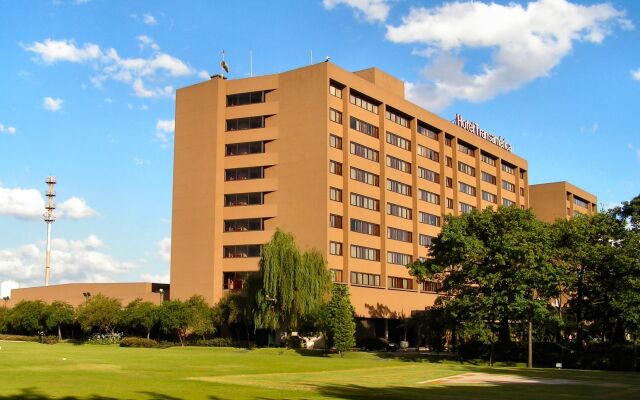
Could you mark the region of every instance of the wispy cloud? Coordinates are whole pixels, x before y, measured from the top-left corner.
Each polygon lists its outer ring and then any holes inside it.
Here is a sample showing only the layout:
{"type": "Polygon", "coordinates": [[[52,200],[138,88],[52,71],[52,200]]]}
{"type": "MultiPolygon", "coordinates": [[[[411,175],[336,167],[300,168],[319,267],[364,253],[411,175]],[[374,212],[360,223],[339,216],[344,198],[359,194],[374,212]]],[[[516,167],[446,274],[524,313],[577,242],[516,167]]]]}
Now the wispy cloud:
{"type": "Polygon", "coordinates": [[[161,143],[162,147],[165,147],[172,141],[174,133],[175,127],[175,120],[158,120],[156,124],[156,133],[155,137],[161,143]]]}
{"type": "Polygon", "coordinates": [[[146,13],[142,15],[142,20],[145,24],[150,26],[157,25],[158,23],[157,19],[151,14],[150,13],[146,13]]]}
{"type": "Polygon", "coordinates": [[[351,8],[355,11],[357,18],[362,18],[369,22],[383,22],[387,19],[390,9],[390,7],[387,0],[323,0],[323,4],[326,9],[332,9],[339,5],[344,5],[351,8]]]}
{"type": "Polygon", "coordinates": [[[43,106],[47,111],[56,112],[60,110],[62,108],[63,100],[59,98],[45,97],[43,100],[43,106]]]}
{"type": "Polygon", "coordinates": [[[0,134],[2,133],[6,133],[12,135],[16,133],[17,129],[13,126],[6,126],[1,123],[0,124],[0,134]]]}
{"type": "Polygon", "coordinates": [[[632,71],[631,72],[632,79],[640,81],[640,68],[632,71]]]}

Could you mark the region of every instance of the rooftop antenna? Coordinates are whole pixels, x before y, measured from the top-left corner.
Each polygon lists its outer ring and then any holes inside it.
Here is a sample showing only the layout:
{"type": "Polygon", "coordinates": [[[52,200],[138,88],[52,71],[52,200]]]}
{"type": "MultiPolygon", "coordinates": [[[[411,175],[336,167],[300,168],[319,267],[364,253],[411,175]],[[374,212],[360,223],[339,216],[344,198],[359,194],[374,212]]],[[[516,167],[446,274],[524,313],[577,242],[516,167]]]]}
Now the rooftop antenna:
{"type": "Polygon", "coordinates": [[[250,77],[253,77],[253,71],[252,54],[252,50],[249,51],[250,65],[250,77]]]}
{"type": "Polygon", "coordinates": [[[222,59],[220,63],[221,69],[221,76],[224,80],[225,72],[228,74],[229,72],[229,68],[224,58],[225,58],[225,52],[226,51],[222,50],[222,59]]]}
{"type": "Polygon", "coordinates": [[[54,191],[54,186],[56,183],[56,178],[52,176],[48,176],[45,182],[48,186],[48,190],[45,194],[47,198],[47,202],[45,206],[45,212],[42,217],[47,225],[46,259],[45,260],[45,286],[49,286],[50,276],[51,240],[51,234],[52,224],[55,220],[54,211],[55,207],[54,202],[54,198],[56,195],[54,191]]]}

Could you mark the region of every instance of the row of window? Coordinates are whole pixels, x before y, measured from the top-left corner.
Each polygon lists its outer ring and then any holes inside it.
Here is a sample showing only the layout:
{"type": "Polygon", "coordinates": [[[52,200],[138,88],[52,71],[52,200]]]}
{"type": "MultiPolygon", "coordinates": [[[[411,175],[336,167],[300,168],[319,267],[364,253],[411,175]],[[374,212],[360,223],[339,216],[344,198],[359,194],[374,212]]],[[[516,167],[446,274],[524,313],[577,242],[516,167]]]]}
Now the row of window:
{"type": "Polygon", "coordinates": [[[247,117],[231,119],[226,119],[226,131],[235,131],[253,129],[264,128],[265,124],[266,116],[253,116],[251,117],[247,117]]]}
{"type": "Polygon", "coordinates": [[[389,155],[386,156],[387,163],[386,165],[391,168],[407,173],[411,173],[411,163],[405,161],[389,155]]]}
{"type": "Polygon", "coordinates": [[[388,108],[387,108],[385,112],[385,118],[395,123],[404,127],[409,127],[409,119],[404,116],[401,115],[397,112],[393,111],[388,108]]]}
{"type": "Polygon", "coordinates": [[[351,92],[349,98],[350,103],[355,105],[366,110],[375,114],[378,114],[378,105],[374,104],[374,102],[370,100],[365,96],[357,93],[351,92]]]}
{"type": "Polygon", "coordinates": [[[410,151],[411,149],[411,141],[390,132],[387,132],[386,137],[386,142],[402,149],[410,151]]]}
{"type": "Polygon", "coordinates": [[[225,145],[225,155],[228,156],[245,155],[250,154],[265,153],[265,141],[258,141],[254,142],[234,143],[225,145]]]}
{"type": "Polygon", "coordinates": [[[439,161],[439,153],[427,147],[420,145],[418,145],[418,155],[437,162],[439,161]]]}
{"type": "Polygon", "coordinates": [[[266,91],[254,91],[256,92],[251,92],[232,94],[226,96],[226,103],[228,107],[234,106],[245,105],[260,103],[265,103],[266,91]]]}
{"type": "Polygon", "coordinates": [[[350,119],[350,128],[365,134],[372,137],[377,138],[379,137],[379,129],[378,127],[363,121],[352,116],[350,119]]]}
{"type": "Polygon", "coordinates": [[[262,218],[251,218],[245,219],[224,220],[224,232],[230,232],[253,231],[262,231],[264,228],[264,222],[262,218]]]}

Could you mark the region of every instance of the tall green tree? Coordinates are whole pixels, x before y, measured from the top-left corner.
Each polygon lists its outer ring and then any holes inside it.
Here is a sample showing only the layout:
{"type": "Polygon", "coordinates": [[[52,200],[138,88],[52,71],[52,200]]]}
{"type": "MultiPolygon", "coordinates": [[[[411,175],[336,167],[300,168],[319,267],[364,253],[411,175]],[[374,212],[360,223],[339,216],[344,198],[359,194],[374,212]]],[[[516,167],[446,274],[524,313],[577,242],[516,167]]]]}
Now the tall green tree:
{"type": "Polygon", "coordinates": [[[183,302],[179,300],[170,300],[163,302],[159,309],[159,318],[161,330],[168,334],[175,334],[179,339],[181,346],[184,346],[186,337],[188,336],[189,321],[186,308],[183,302]]]}
{"type": "Polygon", "coordinates": [[[326,263],[319,252],[314,249],[302,255],[296,246],[292,235],[277,229],[270,242],[263,246],[259,272],[247,282],[248,294],[255,327],[273,330],[284,329],[288,332],[298,327],[302,319],[314,312],[322,305],[330,284],[330,276],[326,267],[326,263]]]}
{"type": "MultiPolygon", "coordinates": [[[[247,295],[244,291],[231,291],[221,298],[221,300],[213,307],[213,317],[214,323],[218,326],[227,325],[231,327],[235,327],[242,331],[248,341],[250,338],[249,328],[252,323],[249,307],[247,295]]],[[[238,331],[236,336],[240,336],[238,331]]]]}
{"type": "Polygon", "coordinates": [[[71,325],[74,321],[74,307],[67,303],[62,301],[55,301],[46,307],[45,314],[46,326],[50,329],[57,329],[58,340],[62,341],[62,325],[71,325]]]}
{"type": "Polygon", "coordinates": [[[5,323],[8,331],[14,333],[32,335],[46,330],[46,316],[45,311],[47,307],[45,303],[39,300],[33,301],[28,301],[24,300],[19,302],[10,309],[6,317],[5,323]]]}
{"type": "Polygon", "coordinates": [[[348,286],[339,284],[332,284],[331,297],[326,306],[327,313],[327,322],[329,345],[337,350],[342,358],[344,352],[355,346],[355,333],[356,327],[354,319],[355,310],[351,302],[348,286]]]}
{"type": "Polygon", "coordinates": [[[146,334],[147,339],[149,340],[152,329],[159,323],[159,315],[158,306],[149,301],[142,301],[142,299],[135,299],[126,306],[123,312],[121,324],[133,330],[142,329],[146,334]]]}
{"type": "Polygon", "coordinates": [[[215,332],[215,328],[213,324],[213,314],[211,309],[202,296],[198,295],[194,295],[184,303],[189,333],[203,337],[207,334],[212,334],[215,332]]]}
{"type": "Polygon", "coordinates": [[[498,340],[509,343],[511,336],[511,324],[518,323],[530,331],[533,323],[550,317],[548,306],[550,298],[557,296],[563,279],[562,269],[551,262],[551,246],[549,229],[546,224],[537,220],[532,212],[514,207],[499,207],[497,211],[487,209],[456,216],[447,216],[443,229],[430,248],[431,258],[408,265],[410,272],[420,280],[437,278],[443,280],[443,289],[449,296],[441,298],[443,303],[451,314],[460,322],[460,333],[464,336],[477,339],[489,344],[491,348],[490,365],[494,360],[494,345],[498,340]]]}
{"type": "Polygon", "coordinates": [[[99,294],[93,296],[83,304],[79,306],[76,312],[76,319],[84,332],[90,332],[95,329],[103,333],[113,334],[117,325],[121,318],[122,314],[122,306],[120,300],[99,294]]]}

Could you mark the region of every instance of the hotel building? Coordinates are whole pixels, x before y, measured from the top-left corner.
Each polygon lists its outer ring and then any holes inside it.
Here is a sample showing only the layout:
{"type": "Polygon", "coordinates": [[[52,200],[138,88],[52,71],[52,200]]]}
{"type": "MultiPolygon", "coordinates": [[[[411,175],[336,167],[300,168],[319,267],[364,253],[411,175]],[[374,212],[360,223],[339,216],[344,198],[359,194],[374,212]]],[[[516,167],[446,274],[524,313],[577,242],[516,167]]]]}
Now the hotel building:
{"type": "Polygon", "coordinates": [[[427,246],[440,231],[445,214],[458,214],[491,206],[510,205],[529,209],[528,162],[512,153],[508,144],[458,116],[451,122],[404,99],[404,83],[375,68],[350,73],[331,63],[322,63],[278,74],[234,80],[219,77],[176,91],[176,112],[171,270],[171,298],[183,299],[199,293],[213,304],[229,290],[240,288],[247,273],[257,270],[262,245],[269,241],[277,227],[292,233],[301,249],[317,248],[327,260],[334,281],[348,284],[358,316],[366,318],[395,318],[434,304],[437,282],[418,283],[408,274],[405,264],[427,255],[427,246]]]}
{"type": "Polygon", "coordinates": [[[558,182],[530,185],[529,189],[530,205],[538,218],[543,221],[551,223],[558,219],[567,219],[577,215],[591,215],[597,212],[597,198],[596,196],[565,181],[558,182]]]}

